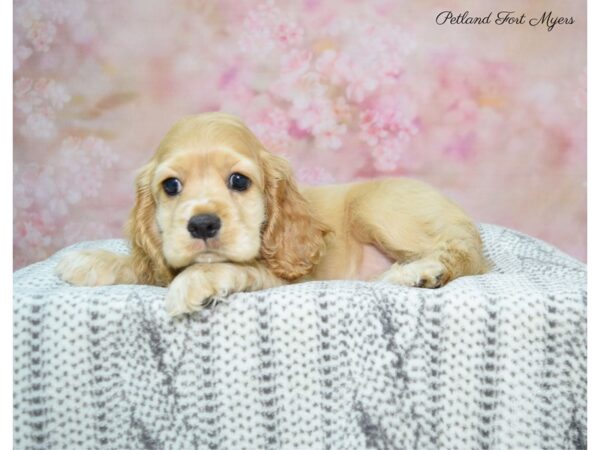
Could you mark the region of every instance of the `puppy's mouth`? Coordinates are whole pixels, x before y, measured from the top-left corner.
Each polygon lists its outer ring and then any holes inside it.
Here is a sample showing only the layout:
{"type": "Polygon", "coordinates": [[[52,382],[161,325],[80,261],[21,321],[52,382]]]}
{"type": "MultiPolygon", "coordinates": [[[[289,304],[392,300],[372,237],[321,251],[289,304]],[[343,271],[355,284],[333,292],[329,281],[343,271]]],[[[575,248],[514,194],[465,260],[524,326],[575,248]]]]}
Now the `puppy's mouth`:
{"type": "Polygon", "coordinates": [[[222,246],[219,237],[213,237],[215,238],[200,239],[194,238],[188,246],[192,251],[213,252],[218,251],[222,246]]]}
{"type": "Polygon", "coordinates": [[[211,252],[204,252],[195,256],[194,261],[196,263],[209,263],[224,262],[228,260],[224,256],[217,253],[211,252]]]}
{"type": "Polygon", "coordinates": [[[193,260],[197,263],[204,263],[223,262],[228,259],[222,254],[222,246],[218,236],[214,238],[204,239],[195,239],[188,247],[191,253],[195,254],[193,260]]]}

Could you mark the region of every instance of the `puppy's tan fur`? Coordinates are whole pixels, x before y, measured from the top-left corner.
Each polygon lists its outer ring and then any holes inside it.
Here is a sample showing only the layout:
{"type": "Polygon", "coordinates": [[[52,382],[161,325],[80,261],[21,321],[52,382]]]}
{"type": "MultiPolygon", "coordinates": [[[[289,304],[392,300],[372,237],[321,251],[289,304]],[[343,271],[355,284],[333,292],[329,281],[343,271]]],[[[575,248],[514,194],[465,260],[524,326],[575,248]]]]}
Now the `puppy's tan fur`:
{"type": "Polygon", "coordinates": [[[484,273],[487,268],[478,231],[470,219],[460,208],[427,185],[411,179],[382,179],[343,185],[299,188],[295,182],[289,164],[283,159],[268,152],[246,126],[236,117],[222,113],[207,113],[182,119],[166,135],[153,158],[140,171],[136,180],[136,200],[127,226],[132,248],[131,255],[119,255],[104,251],[83,251],[67,254],[57,267],[57,273],[66,281],[79,285],[96,285],[133,283],[169,286],[166,309],[174,315],[201,309],[212,296],[267,288],[294,281],[337,279],[376,279],[404,285],[431,288],[438,287],[460,276],[484,273]],[[188,219],[199,214],[214,214],[221,218],[222,226],[216,237],[205,240],[193,238],[187,230],[188,219]],[[241,192],[228,189],[229,175],[235,171],[251,179],[250,189],[241,192]],[[173,198],[162,191],[162,181],[174,176],[183,182],[182,192],[173,198]]]}

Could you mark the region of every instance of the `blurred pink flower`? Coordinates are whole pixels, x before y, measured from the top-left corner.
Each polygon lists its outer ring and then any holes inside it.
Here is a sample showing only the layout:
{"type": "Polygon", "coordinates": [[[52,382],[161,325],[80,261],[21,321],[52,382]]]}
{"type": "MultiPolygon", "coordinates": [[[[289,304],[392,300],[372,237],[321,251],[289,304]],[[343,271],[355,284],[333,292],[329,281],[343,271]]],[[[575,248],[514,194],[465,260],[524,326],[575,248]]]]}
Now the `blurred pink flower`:
{"type": "Polygon", "coordinates": [[[16,109],[24,118],[24,122],[19,129],[22,135],[29,136],[39,140],[50,140],[56,135],[57,131],[56,125],[53,119],[58,111],[64,108],[65,104],[69,102],[71,98],[63,84],[59,83],[54,80],[44,78],[40,78],[35,81],[26,77],[21,77],[16,80],[14,84],[14,90],[15,100],[14,105],[16,109]]]}
{"type": "Polygon", "coordinates": [[[31,48],[23,44],[19,35],[15,33],[13,43],[13,71],[17,71],[21,68],[21,64],[30,57],[33,52],[31,48]]]}
{"type": "Polygon", "coordinates": [[[38,226],[31,222],[25,222],[19,230],[19,236],[21,240],[21,245],[26,246],[43,247],[49,245],[51,242],[51,237],[46,234],[44,229],[38,226]]]}
{"type": "Polygon", "coordinates": [[[101,191],[102,185],[107,181],[106,170],[112,167],[117,160],[116,156],[103,140],[93,137],[79,138],[67,137],[62,143],[53,165],[43,165],[32,163],[24,166],[16,165],[15,173],[14,205],[17,219],[27,218],[32,223],[40,223],[48,227],[56,226],[57,221],[71,213],[71,207],[78,204],[84,199],[89,199],[97,196],[101,191]]]}
{"type": "Polygon", "coordinates": [[[21,77],[15,81],[14,85],[13,90],[15,97],[20,98],[24,97],[31,89],[33,85],[33,81],[29,78],[25,77],[21,77]]]}
{"type": "Polygon", "coordinates": [[[56,26],[52,22],[44,21],[39,22],[34,22],[30,27],[27,36],[34,49],[41,52],[47,52],[56,35],[56,26]]]}
{"type": "Polygon", "coordinates": [[[252,123],[250,127],[260,140],[263,145],[271,151],[281,154],[289,151],[291,138],[288,133],[288,129],[290,126],[290,119],[281,108],[274,108],[261,114],[259,118],[252,123]]]}
{"type": "Polygon", "coordinates": [[[22,135],[32,137],[39,140],[43,140],[47,141],[51,139],[56,135],[57,131],[55,124],[47,114],[41,112],[39,113],[34,113],[28,114],[25,122],[19,129],[22,135]]]}
{"type": "Polygon", "coordinates": [[[369,108],[360,113],[360,121],[361,139],[369,145],[374,147],[383,141],[394,139],[401,137],[401,140],[408,142],[411,138],[417,134],[418,130],[416,126],[414,117],[410,117],[399,108],[384,107],[379,109],[369,108]]]}
{"type": "Polygon", "coordinates": [[[330,76],[335,84],[346,84],[346,94],[349,99],[360,103],[380,87],[395,83],[402,73],[406,64],[406,57],[412,53],[415,46],[413,39],[399,27],[388,23],[379,23],[374,17],[372,22],[367,20],[363,17],[338,20],[333,22],[327,30],[328,34],[339,43],[341,51],[327,50],[318,58],[317,69],[330,76]],[[358,40],[355,36],[362,36],[358,40]]]}
{"type": "Polygon", "coordinates": [[[393,172],[403,168],[406,171],[413,170],[419,167],[419,160],[414,158],[416,157],[410,153],[410,135],[406,133],[400,133],[380,141],[377,145],[371,148],[371,152],[375,169],[384,172],[393,172]]]}
{"type": "Polygon", "coordinates": [[[57,110],[63,108],[65,104],[69,102],[71,98],[64,85],[56,82],[55,80],[48,80],[48,81],[44,88],[44,96],[49,102],[52,107],[57,110]]]}
{"type": "Polygon", "coordinates": [[[294,118],[300,129],[308,130],[313,134],[317,134],[322,131],[330,129],[336,125],[335,115],[332,103],[330,99],[324,96],[313,96],[309,95],[299,95],[295,97],[291,107],[290,116],[294,118]]]}
{"type": "Polygon", "coordinates": [[[252,54],[265,56],[273,50],[286,50],[293,46],[300,44],[304,35],[304,31],[302,27],[296,23],[280,9],[274,6],[274,2],[267,2],[259,5],[255,8],[249,11],[243,22],[241,36],[238,41],[241,49],[245,52],[252,54]]]}
{"type": "Polygon", "coordinates": [[[110,168],[118,161],[118,157],[106,143],[103,139],[91,136],[83,138],[69,136],[62,141],[58,156],[58,160],[62,167],[92,168],[97,167],[104,169],[110,168]]]}
{"type": "Polygon", "coordinates": [[[281,70],[282,76],[290,79],[296,81],[310,69],[311,61],[313,55],[311,51],[305,49],[301,50],[297,49],[292,49],[281,57],[281,70]]]}
{"type": "Polygon", "coordinates": [[[328,150],[337,150],[341,148],[343,141],[343,137],[347,132],[347,126],[344,124],[336,124],[331,125],[330,127],[322,130],[316,135],[315,144],[317,148],[328,150]]]}
{"type": "Polygon", "coordinates": [[[312,166],[310,167],[302,167],[296,172],[296,176],[300,182],[310,185],[314,185],[331,184],[337,182],[334,176],[324,168],[316,166],[312,166]]]}

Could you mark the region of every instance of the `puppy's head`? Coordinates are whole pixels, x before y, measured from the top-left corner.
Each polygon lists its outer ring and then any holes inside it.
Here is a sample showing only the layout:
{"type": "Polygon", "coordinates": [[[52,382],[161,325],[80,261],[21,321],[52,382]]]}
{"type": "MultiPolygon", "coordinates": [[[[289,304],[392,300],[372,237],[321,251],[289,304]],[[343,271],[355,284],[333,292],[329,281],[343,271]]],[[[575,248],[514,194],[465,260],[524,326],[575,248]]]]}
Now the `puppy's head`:
{"type": "Polygon", "coordinates": [[[167,285],[178,271],[194,263],[230,262],[242,263],[260,259],[279,277],[291,281],[306,275],[318,261],[324,246],[324,237],[329,230],[312,213],[306,201],[299,192],[287,161],[266,151],[250,130],[236,117],[221,113],[206,113],[181,120],[165,136],[152,160],[141,169],[136,180],[136,202],[128,224],[136,270],[143,281],[154,284],[167,285]]]}

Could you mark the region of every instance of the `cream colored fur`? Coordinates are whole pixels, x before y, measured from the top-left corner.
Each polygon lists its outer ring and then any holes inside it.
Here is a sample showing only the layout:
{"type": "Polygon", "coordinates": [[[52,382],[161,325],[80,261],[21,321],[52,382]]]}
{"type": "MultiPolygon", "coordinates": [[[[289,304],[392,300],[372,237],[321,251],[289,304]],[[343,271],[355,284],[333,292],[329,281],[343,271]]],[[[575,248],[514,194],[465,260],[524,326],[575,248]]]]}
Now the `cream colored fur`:
{"type": "Polygon", "coordinates": [[[142,283],[169,286],[165,307],[171,315],[193,312],[205,306],[211,297],[235,292],[258,290],[290,282],[318,279],[370,279],[368,265],[375,261],[370,270],[380,280],[413,287],[437,288],[460,276],[482,274],[487,268],[477,227],[460,208],[424,183],[405,178],[381,179],[351,184],[298,188],[286,160],[268,152],[246,126],[236,117],[221,113],[208,113],[181,119],[164,138],[152,160],[141,169],[136,180],[136,202],[127,225],[133,253],[128,257],[104,251],[82,251],[66,254],[55,270],[65,280],[74,284],[91,286],[111,284],[142,283]],[[216,236],[205,241],[191,237],[186,227],[189,219],[196,214],[213,214],[220,217],[223,226],[216,236]],[[232,172],[241,173],[251,179],[250,188],[242,193],[228,189],[227,180],[232,172]],[[183,183],[182,193],[169,198],[162,190],[162,180],[177,176],[183,183]]]}

